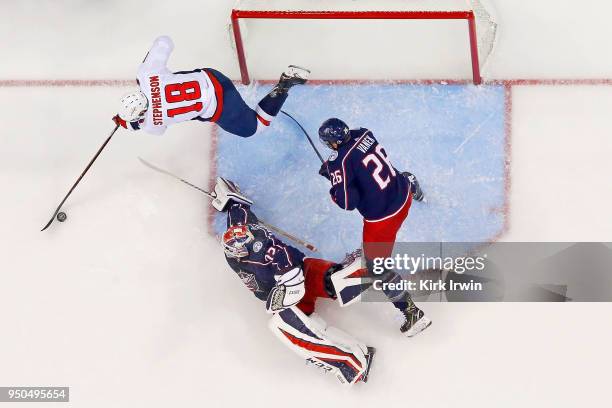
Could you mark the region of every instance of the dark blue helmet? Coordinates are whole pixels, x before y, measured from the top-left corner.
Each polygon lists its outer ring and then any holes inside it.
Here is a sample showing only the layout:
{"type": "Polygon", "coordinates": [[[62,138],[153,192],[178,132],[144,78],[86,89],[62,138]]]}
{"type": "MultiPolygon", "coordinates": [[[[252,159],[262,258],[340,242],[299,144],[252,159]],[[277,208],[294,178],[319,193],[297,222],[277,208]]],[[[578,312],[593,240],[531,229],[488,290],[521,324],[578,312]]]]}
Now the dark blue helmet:
{"type": "Polygon", "coordinates": [[[330,118],[321,125],[319,129],[319,137],[322,143],[333,149],[332,143],[335,143],[336,145],[340,145],[346,142],[350,139],[350,132],[349,128],[347,124],[341,120],[336,118],[330,118]]]}

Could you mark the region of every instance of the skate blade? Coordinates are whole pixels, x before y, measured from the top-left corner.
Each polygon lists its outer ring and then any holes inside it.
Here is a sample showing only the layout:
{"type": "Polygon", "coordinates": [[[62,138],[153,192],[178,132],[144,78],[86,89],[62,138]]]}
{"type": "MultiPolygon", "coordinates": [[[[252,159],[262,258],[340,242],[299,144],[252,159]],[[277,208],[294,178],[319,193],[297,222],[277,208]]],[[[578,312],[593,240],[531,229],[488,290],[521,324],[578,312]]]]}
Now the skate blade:
{"type": "Polygon", "coordinates": [[[365,383],[367,383],[374,356],[375,356],[376,351],[375,347],[367,346],[368,352],[367,359],[366,357],[367,363],[367,368],[361,380],[365,383]]]}
{"type": "Polygon", "coordinates": [[[311,71],[305,68],[295,65],[289,65],[287,70],[285,74],[292,77],[297,77],[304,80],[308,80],[311,71]]]}
{"type": "Polygon", "coordinates": [[[427,201],[426,197],[424,196],[423,196],[419,199],[415,198],[413,194],[413,200],[417,202],[419,202],[426,203],[427,201]]]}
{"type": "Polygon", "coordinates": [[[432,323],[432,322],[428,317],[424,316],[416,322],[410,329],[405,332],[404,331],[404,335],[408,337],[412,337],[428,328],[432,323]]]}

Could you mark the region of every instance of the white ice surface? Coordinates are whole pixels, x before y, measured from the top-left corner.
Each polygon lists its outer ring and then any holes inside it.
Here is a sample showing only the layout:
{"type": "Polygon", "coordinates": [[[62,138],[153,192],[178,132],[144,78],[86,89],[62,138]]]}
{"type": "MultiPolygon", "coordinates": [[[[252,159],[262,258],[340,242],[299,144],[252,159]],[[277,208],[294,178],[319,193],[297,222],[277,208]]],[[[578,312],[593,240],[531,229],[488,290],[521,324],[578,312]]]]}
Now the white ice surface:
{"type": "Polygon", "coordinates": [[[510,212],[510,231],[503,239],[509,241],[610,241],[612,234],[612,217],[609,212],[612,207],[612,163],[612,126],[609,113],[612,106],[612,87],[606,86],[536,87],[513,87],[513,119],[510,212]]]}
{"type": "MultiPolygon", "coordinates": [[[[320,311],[332,323],[376,345],[379,351],[370,382],[346,392],[332,380],[305,366],[270,335],[261,306],[226,267],[216,242],[206,234],[206,200],[198,194],[141,166],[134,157],[141,155],[205,186],[208,179],[209,125],[194,122],[170,129],[163,138],[119,132],[66,206],[68,221],[44,233],[38,232],[63,194],[109,132],[116,100],[124,88],[1,88],[0,172],[2,223],[0,239],[2,266],[0,292],[0,385],[71,385],[71,407],[264,406],[289,400],[293,407],[334,406],[516,407],[521,406],[555,407],[598,406],[606,403],[611,354],[610,304],[425,304],[435,325],[411,341],[400,337],[389,306],[363,305],[343,311],[324,301],[320,311]]],[[[229,1],[137,2],[29,1],[2,3],[0,31],[0,79],[130,78],[152,39],[161,32],[172,35],[178,45],[170,66],[179,69],[213,65],[237,79],[238,73],[225,28],[231,5],[229,1]]],[[[510,239],[611,240],[610,144],[610,87],[520,87],[514,93],[510,239]]],[[[493,78],[611,77],[612,58],[607,51],[611,30],[603,1],[511,1],[495,2],[502,35],[489,69],[493,78]]],[[[330,67],[329,77],[341,73],[341,67],[330,67]]],[[[380,70],[394,70],[393,64],[381,64],[380,70]]],[[[279,68],[270,62],[270,74],[279,68]]]]}

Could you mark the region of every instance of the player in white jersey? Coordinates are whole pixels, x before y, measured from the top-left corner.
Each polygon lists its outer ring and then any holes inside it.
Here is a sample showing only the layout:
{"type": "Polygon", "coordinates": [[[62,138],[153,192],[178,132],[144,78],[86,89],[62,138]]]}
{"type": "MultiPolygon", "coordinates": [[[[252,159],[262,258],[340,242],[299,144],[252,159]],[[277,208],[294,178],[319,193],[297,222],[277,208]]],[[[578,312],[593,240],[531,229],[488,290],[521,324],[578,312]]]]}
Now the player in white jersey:
{"type": "Polygon", "coordinates": [[[120,112],[112,119],[117,124],[131,130],[143,129],[151,134],[162,134],[169,125],[189,120],[196,120],[216,123],[225,130],[242,137],[248,137],[267,127],[280,110],[288,95],[288,91],[292,86],[306,82],[309,71],[300,67],[292,66],[282,74],[278,84],[259,103],[255,110],[250,108],[244,101],[236,89],[231,80],[218,71],[208,68],[201,68],[188,71],[171,72],[166,66],[174,45],[169,36],[160,36],[155,41],[137,72],[138,91],[127,94],[121,100],[120,112]]]}

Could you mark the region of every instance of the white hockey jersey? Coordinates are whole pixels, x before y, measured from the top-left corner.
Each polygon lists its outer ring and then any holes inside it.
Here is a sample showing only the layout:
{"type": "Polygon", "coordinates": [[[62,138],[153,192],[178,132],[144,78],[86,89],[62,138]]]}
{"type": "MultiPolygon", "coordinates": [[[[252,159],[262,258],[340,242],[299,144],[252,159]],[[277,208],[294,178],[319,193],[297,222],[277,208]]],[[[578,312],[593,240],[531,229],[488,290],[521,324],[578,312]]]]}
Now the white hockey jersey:
{"type": "Polygon", "coordinates": [[[223,94],[217,81],[202,69],[191,71],[172,73],[166,66],[169,57],[175,46],[169,36],[160,36],[155,41],[137,72],[137,77],[140,88],[150,102],[144,121],[139,124],[140,128],[154,134],[162,134],[169,125],[193,119],[199,117],[206,120],[214,117],[217,110],[217,96],[223,94]],[[215,89],[215,81],[218,89],[215,89]]]}

